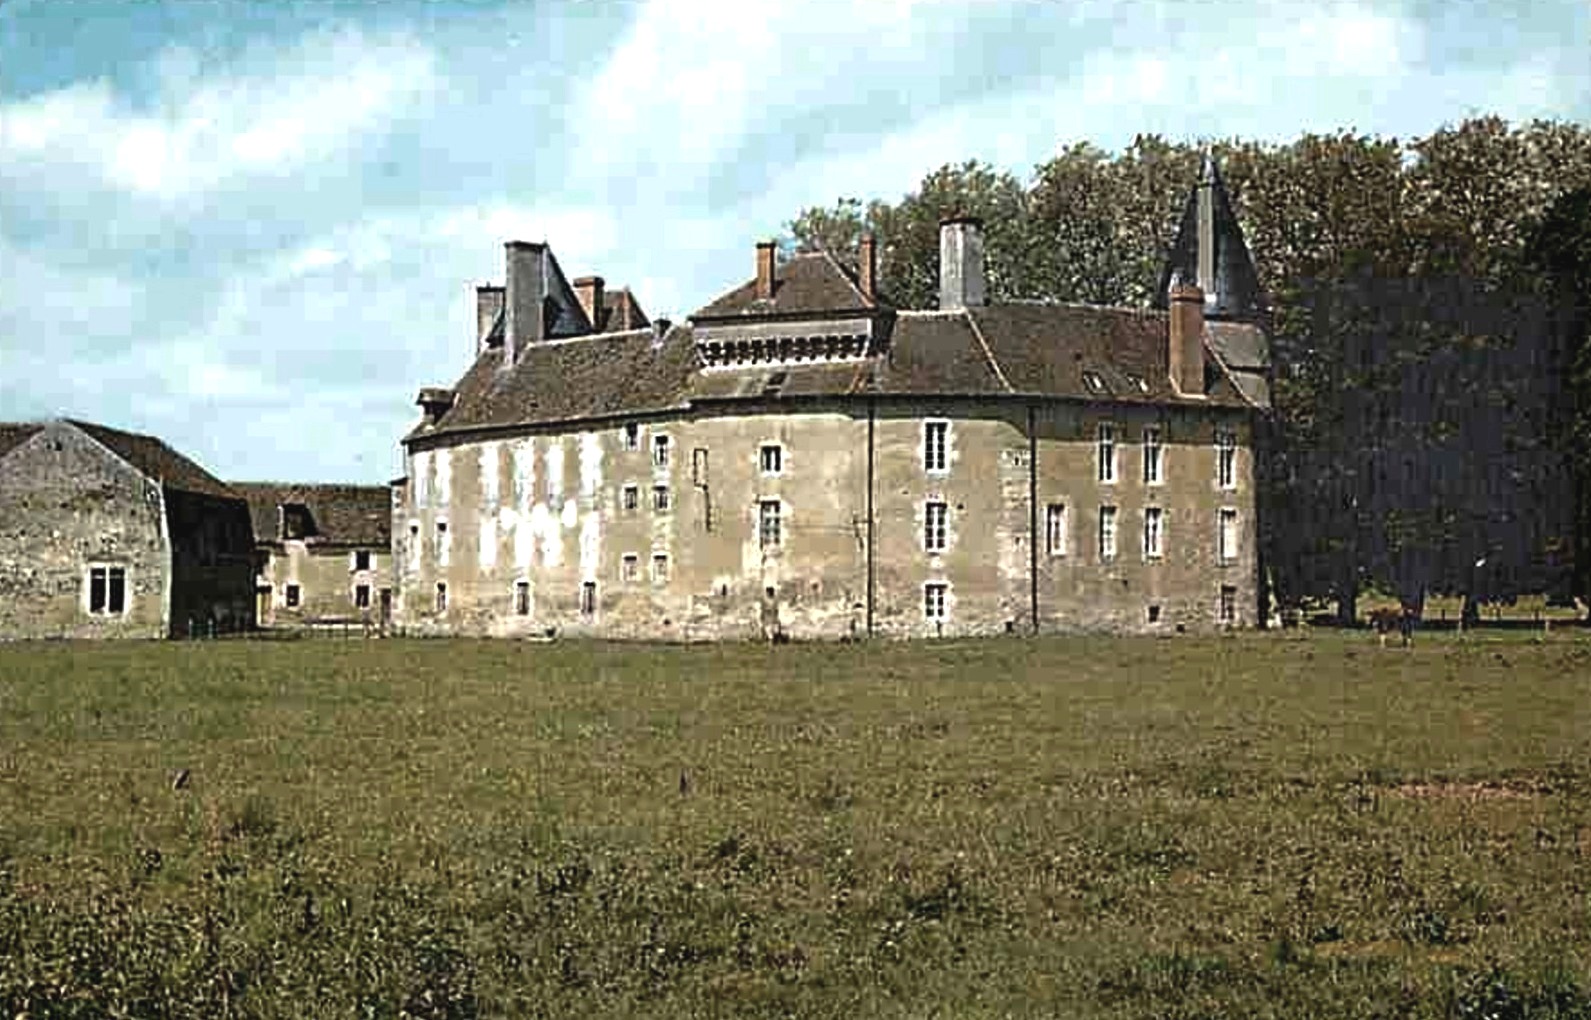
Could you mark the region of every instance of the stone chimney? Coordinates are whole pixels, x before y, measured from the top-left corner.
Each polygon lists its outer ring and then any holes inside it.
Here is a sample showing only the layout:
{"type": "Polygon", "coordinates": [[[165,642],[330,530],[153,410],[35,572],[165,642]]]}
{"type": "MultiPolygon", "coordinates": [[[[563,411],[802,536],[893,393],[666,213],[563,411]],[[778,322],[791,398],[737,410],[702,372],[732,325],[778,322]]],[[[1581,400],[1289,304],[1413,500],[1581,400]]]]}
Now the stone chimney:
{"type": "Polygon", "coordinates": [[[573,286],[594,332],[604,332],[601,320],[603,312],[605,282],[601,276],[587,276],[573,280],[573,286]]]}
{"type": "Polygon", "coordinates": [[[425,424],[436,425],[453,405],[455,397],[454,390],[441,387],[424,387],[419,392],[416,403],[422,408],[425,424]]]}
{"type": "Polygon", "coordinates": [[[871,303],[877,303],[877,279],[876,240],[872,232],[863,234],[860,240],[858,268],[859,288],[866,299],[871,303]]]}
{"type": "Polygon", "coordinates": [[[515,241],[505,243],[506,279],[505,351],[503,363],[505,367],[511,365],[528,344],[543,340],[545,330],[544,308],[546,296],[546,244],[515,241]]]}
{"type": "Polygon", "coordinates": [[[939,309],[948,310],[983,306],[985,299],[984,258],[980,219],[970,216],[957,216],[940,221],[940,282],[939,309]]]}
{"type": "Polygon", "coordinates": [[[1173,283],[1170,294],[1168,341],[1168,370],[1174,390],[1182,396],[1204,396],[1204,364],[1203,343],[1204,321],[1204,292],[1196,285],[1178,281],[1173,283]]]}
{"type": "Polygon", "coordinates": [[[477,332],[477,352],[485,350],[488,345],[488,337],[497,318],[504,308],[505,290],[502,286],[485,284],[476,286],[477,332]]]}
{"type": "Polygon", "coordinates": [[[756,297],[760,300],[772,300],[774,287],[775,253],[776,247],[774,241],[763,241],[756,244],[756,280],[757,284],[756,297]]]}

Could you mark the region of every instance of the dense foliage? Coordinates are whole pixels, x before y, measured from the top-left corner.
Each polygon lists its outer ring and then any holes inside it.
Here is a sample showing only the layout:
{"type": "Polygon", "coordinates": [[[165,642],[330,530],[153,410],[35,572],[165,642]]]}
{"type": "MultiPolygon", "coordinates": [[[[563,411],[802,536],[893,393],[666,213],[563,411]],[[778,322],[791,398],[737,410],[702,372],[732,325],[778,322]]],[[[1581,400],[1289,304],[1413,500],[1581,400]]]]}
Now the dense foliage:
{"type": "MultiPolygon", "coordinates": [[[[1281,602],[1334,596],[1349,614],[1359,591],[1374,585],[1418,605],[1428,593],[1461,593],[1475,600],[1510,600],[1520,592],[1591,593],[1591,566],[1574,575],[1574,551],[1591,549],[1591,467],[1583,451],[1591,447],[1591,374],[1585,298],[1591,283],[1586,189],[1591,189],[1591,130],[1543,120],[1519,128],[1495,118],[1476,118],[1413,141],[1354,135],[1306,135],[1286,145],[1227,140],[1212,145],[1272,307],[1275,418],[1266,471],[1264,549],[1281,602]]],[[[985,219],[990,299],[1031,298],[1140,306],[1150,301],[1201,155],[1195,147],[1144,135],[1117,155],[1077,143],[1040,166],[1028,183],[977,162],[939,168],[897,203],[843,199],[832,207],[803,210],[790,225],[794,244],[852,257],[861,231],[879,236],[881,285],[901,308],[933,306],[938,220],[950,214],[978,214],[985,219]]]]}

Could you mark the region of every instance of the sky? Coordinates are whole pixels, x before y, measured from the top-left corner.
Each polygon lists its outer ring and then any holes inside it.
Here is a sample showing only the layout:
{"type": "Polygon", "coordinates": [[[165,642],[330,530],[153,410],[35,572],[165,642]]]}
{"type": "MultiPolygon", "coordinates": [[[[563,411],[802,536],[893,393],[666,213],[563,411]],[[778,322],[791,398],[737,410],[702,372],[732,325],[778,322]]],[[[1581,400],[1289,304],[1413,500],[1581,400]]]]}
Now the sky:
{"type": "Polygon", "coordinates": [[[1285,142],[1309,130],[1418,136],[1478,114],[1591,122],[1591,0],[1340,3],[1318,0],[1095,3],[1091,0],[567,0],[543,3],[115,2],[0,0],[0,421],[72,416],[160,436],[222,478],[381,483],[401,472],[398,440],[416,420],[419,387],[452,384],[474,356],[474,284],[501,280],[504,240],[548,241],[569,277],[592,274],[633,290],[648,314],[679,319],[753,275],[754,242],[781,234],[800,209],[846,197],[896,201],[939,165],[977,158],[1030,179],[1034,166],[1077,140],[1118,151],[1141,132],[1190,141],[1235,137],[1285,142]]]}

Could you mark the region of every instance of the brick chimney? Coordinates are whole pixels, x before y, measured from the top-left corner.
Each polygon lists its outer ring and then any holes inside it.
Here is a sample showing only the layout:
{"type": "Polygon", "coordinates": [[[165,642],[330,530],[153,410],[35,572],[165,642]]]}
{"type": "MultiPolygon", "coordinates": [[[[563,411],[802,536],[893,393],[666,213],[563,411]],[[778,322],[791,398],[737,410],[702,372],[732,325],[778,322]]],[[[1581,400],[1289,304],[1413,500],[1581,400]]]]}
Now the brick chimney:
{"type": "Polygon", "coordinates": [[[948,310],[983,306],[985,298],[984,258],[980,219],[970,216],[957,216],[940,221],[940,284],[939,309],[948,310]]]}
{"type": "Polygon", "coordinates": [[[756,276],[757,286],[756,297],[761,300],[772,300],[774,285],[775,253],[776,247],[774,241],[763,241],[756,244],[756,276]]]}
{"type": "Polygon", "coordinates": [[[595,333],[604,331],[601,321],[603,310],[605,281],[599,276],[586,276],[574,280],[573,285],[576,295],[590,322],[595,333]]]}
{"type": "Polygon", "coordinates": [[[502,286],[485,284],[476,286],[477,332],[477,352],[485,350],[488,345],[488,337],[497,318],[504,308],[505,290],[502,286]]]}
{"type": "Polygon", "coordinates": [[[635,306],[632,295],[627,286],[615,292],[615,314],[618,330],[625,331],[637,328],[635,312],[635,306]]]}
{"type": "Polygon", "coordinates": [[[860,240],[858,268],[859,288],[866,299],[871,303],[877,303],[877,285],[876,240],[872,232],[863,234],[860,240]]]}
{"type": "Polygon", "coordinates": [[[513,364],[526,345],[543,339],[545,331],[544,309],[546,296],[546,244],[515,241],[505,243],[506,281],[505,350],[503,363],[505,367],[513,364]]]}
{"type": "Polygon", "coordinates": [[[1182,396],[1204,396],[1204,364],[1203,343],[1204,321],[1204,292],[1196,285],[1177,281],[1170,290],[1168,341],[1168,370],[1174,390],[1182,396]]]}

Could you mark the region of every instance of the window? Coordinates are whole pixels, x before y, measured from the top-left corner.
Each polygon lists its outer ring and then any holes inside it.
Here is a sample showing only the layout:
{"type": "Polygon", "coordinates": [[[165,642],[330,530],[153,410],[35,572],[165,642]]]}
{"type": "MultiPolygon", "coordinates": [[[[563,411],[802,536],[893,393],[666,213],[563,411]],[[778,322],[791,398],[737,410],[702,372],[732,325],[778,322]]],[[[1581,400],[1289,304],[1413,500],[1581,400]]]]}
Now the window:
{"type": "Polygon", "coordinates": [[[439,614],[447,611],[447,586],[445,582],[437,582],[435,588],[435,612],[439,614]]]}
{"type": "Polygon", "coordinates": [[[1046,537],[1048,554],[1052,556],[1065,556],[1067,551],[1067,524],[1064,504],[1053,503],[1046,506],[1046,537]]]}
{"type": "Polygon", "coordinates": [[[761,473],[765,475],[779,475],[782,471],[782,447],[777,444],[764,444],[760,447],[759,460],[761,473]]]}
{"type": "Polygon", "coordinates": [[[926,421],[924,425],[924,441],[923,454],[925,471],[943,472],[948,470],[947,448],[949,423],[945,421],[926,421]]]}
{"type": "Polygon", "coordinates": [[[622,555],[621,564],[621,580],[626,583],[634,583],[638,578],[638,556],[632,553],[622,555]]]}
{"type": "Polygon", "coordinates": [[[126,571],[124,567],[101,567],[91,567],[89,574],[89,612],[98,615],[121,615],[127,610],[126,587],[126,571]]]}
{"type": "Polygon", "coordinates": [[[623,430],[623,448],[628,451],[633,451],[639,449],[640,441],[640,429],[637,423],[631,422],[625,424],[623,430]]]}
{"type": "Polygon", "coordinates": [[[760,546],[765,549],[781,546],[781,503],[777,500],[764,500],[759,503],[759,538],[760,546]]]}
{"type": "Polygon", "coordinates": [[[638,486],[633,484],[623,485],[621,501],[622,509],[628,512],[632,512],[638,509],[638,486]]]}
{"type": "Polygon", "coordinates": [[[1082,374],[1083,379],[1086,386],[1090,392],[1098,394],[1105,392],[1105,385],[1101,376],[1096,372],[1089,370],[1085,370],[1082,374]]]}
{"type": "Polygon", "coordinates": [[[515,584],[514,600],[515,614],[519,616],[528,616],[530,611],[530,586],[528,581],[520,581],[515,584]]]}
{"type": "Polygon", "coordinates": [[[660,485],[653,488],[653,505],[654,511],[661,512],[667,512],[670,508],[670,491],[668,487],[660,485]]]}
{"type": "Polygon", "coordinates": [[[1116,476],[1115,426],[1109,423],[1100,423],[1097,432],[1097,480],[1102,483],[1115,483],[1116,476]]]}
{"type": "Polygon", "coordinates": [[[354,553],[354,569],[357,571],[367,571],[371,569],[371,552],[368,550],[359,550],[354,553]]]}
{"type": "Polygon", "coordinates": [[[947,546],[947,529],[948,507],[945,502],[927,502],[925,510],[924,549],[930,553],[943,553],[947,546]]]}
{"type": "Polygon", "coordinates": [[[1116,555],[1116,522],[1117,508],[1113,506],[1101,506],[1099,513],[1099,531],[1098,536],[1099,554],[1100,560],[1113,560],[1116,555]]]}
{"type": "Polygon", "coordinates": [[[360,584],[355,587],[353,595],[354,606],[359,609],[366,609],[370,608],[370,601],[371,590],[369,584],[360,584]]]}
{"type": "Polygon", "coordinates": [[[936,622],[944,621],[947,617],[946,597],[947,593],[947,584],[943,582],[930,582],[924,585],[924,615],[926,620],[936,622]]]}
{"type": "Polygon", "coordinates": [[[1163,521],[1163,510],[1157,506],[1144,509],[1143,534],[1143,554],[1146,560],[1159,560],[1162,555],[1163,521]]]}
{"type": "Polygon", "coordinates": [[[1147,619],[1150,624],[1154,624],[1160,622],[1161,616],[1161,606],[1158,604],[1150,604],[1147,608],[1147,619]]]}
{"type": "Polygon", "coordinates": [[[295,608],[300,606],[301,600],[301,590],[299,584],[286,584],[284,593],[285,605],[289,608],[295,608]]]}
{"type": "Polygon", "coordinates": [[[597,604],[597,587],[595,582],[591,581],[582,582],[580,597],[580,609],[581,615],[589,617],[595,615],[597,604]]]}
{"type": "Polygon", "coordinates": [[[668,580],[669,561],[666,554],[657,553],[652,556],[652,581],[657,582],[664,582],[668,580]]]}
{"type": "Polygon", "coordinates": [[[1163,480],[1162,463],[1162,451],[1161,429],[1157,426],[1147,426],[1143,432],[1143,480],[1145,484],[1154,485],[1160,484],[1163,480]]]}
{"type": "Polygon", "coordinates": [[[652,458],[654,466],[667,467],[670,461],[670,438],[666,435],[658,435],[653,438],[652,458]]]}
{"type": "Polygon", "coordinates": [[[436,549],[437,563],[439,567],[447,567],[449,562],[449,544],[448,525],[446,521],[437,521],[436,526],[436,549]]]}
{"type": "Polygon", "coordinates": [[[1225,625],[1230,625],[1236,623],[1236,587],[1231,585],[1223,585],[1220,589],[1219,616],[1220,622],[1225,625]]]}
{"type": "Polygon", "coordinates": [[[1236,559],[1238,541],[1237,510],[1230,508],[1222,508],[1219,515],[1218,560],[1223,563],[1229,563],[1236,559]]]}
{"type": "Polygon", "coordinates": [[[1228,489],[1236,487],[1235,463],[1236,459],[1236,434],[1229,430],[1221,430],[1216,433],[1217,461],[1217,479],[1219,487],[1228,489]]]}

